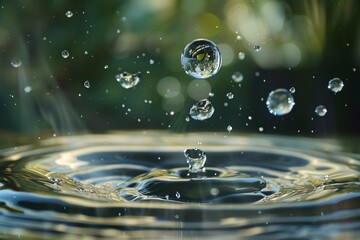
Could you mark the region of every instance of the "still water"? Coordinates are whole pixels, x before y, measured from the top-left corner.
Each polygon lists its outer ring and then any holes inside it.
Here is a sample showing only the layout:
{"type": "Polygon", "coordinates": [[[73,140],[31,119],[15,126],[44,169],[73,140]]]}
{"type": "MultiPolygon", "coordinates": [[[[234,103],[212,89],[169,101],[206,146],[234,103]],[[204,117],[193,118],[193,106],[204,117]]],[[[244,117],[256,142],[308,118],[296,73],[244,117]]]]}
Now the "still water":
{"type": "Polygon", "coordinates": [[[359,236],[360,216],[359,158],[356,142],[351,140],[319,139],[264,135],[242,135],[218,133],[197,133],[179,134],[149,131],[60,137],[2,150],[0,164],[0,239],[20,238],[25,239],[112,239],[116,238],[129,239],[225,239],[354,239],[359,236]],[[197,173],[190,172],[184,154],[184,149],[196,147],[206,152],[205,170],[197,173]]]}

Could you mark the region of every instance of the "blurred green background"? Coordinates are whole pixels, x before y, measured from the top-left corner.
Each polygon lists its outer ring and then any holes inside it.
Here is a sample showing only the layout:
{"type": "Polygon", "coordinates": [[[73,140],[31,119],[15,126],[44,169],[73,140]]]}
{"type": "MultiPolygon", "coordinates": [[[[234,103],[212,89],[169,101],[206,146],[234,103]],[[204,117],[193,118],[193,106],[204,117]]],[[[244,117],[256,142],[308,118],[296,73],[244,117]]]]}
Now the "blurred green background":
{"type": "Polygon", "coordinates": [[[70,135],[85,131],[98,132],[117,130],[128,130],[165,129],[178,132],[193,131],[226,131],[228,125],[232,126],[234,132],[260,132],[270,134],[312,135],[355,135],[360,132],[359,84],[360,62],[360,1],[352,0],[326,1],[229,0],[225,1],[207,0],[131,0],[117,1],[1,0],[0,8],[0,132],[14,132],[39,136],[45,133],[70,135]],[[223,64],[219,73],[213,77],[205,80],[196,80],[185,74],[180,63],[180,56],[186,44],[198,38],[207,38],[218,44],[223,58],[223,64]],[[271,115],[264,104],[269,92],[275,89],[295,87],[295,106],[291,113],[280,117],[271,115]],[[216,109],[212,118],[202,122],[192,120],[186,121],[190,107],[198,100],[208,97],[210,92],[215,95],[209,98],[216,109]],[[142,73],[141,83],[132,89],[123,89],[113,77],[123,71],[142,73]],[[327,89],[328,80],[337,77],[341,78],[346,86],[336,95],[327,89]],[[325,105],[328,111],[324,117],[317,116],[314,111],[319,104],[325,105]],[[232,81],[232,75],[239,71],[244,77],[240,84],[232,81]],[[21,59],[22,65],[15,69],[11,64],[12,59],[21,59]],[[62,50],[67,50],[70,54],[68,58],[61,57],[62,50]],[[232,100],[225,97],[228,92],[235,94],[232,100]],[[88,80],[91,88],[85,88],[83,83],[88,80]],[[239,59],[239,52],[245,53],[245,59],[239,59]],[[255,45],[262,46],[260,51],[253,50],[255,45]],[[67,11],[73,12],[71,17],[66,16],[67,11]]]}

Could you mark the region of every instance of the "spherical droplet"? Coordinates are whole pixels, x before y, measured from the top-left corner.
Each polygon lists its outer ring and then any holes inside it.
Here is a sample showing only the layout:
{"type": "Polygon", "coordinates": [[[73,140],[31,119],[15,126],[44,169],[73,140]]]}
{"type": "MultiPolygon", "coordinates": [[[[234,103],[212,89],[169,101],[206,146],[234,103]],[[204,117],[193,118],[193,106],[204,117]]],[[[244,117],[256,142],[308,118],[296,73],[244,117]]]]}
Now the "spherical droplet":
{"type": "Polygon", "coordinates": [[[86,80],[84,83],[84,87],[86,88],[90,88],[90,84],[89,80],[86,80]]]}
{"type": "Polygon", "coordinates": [[[295,93],[296,89],[293,87],[292,87],[288,90],[292,93],[295,93]]]}
{"type": "Polygon", "coordinates": [[[64,14],[69,18],[71,18],[73,15],[74,14],[70,11],[68,11],[64,14]]]}
{"type": "Polygon", "coordinates": [[[327,109],[322,105],[320,105],[316,107],[315,112],[317,115],[322,117],[322,116],[326,115],[327,111],[327,109]]]}
{"type": "Polygon", "coordinates": [[[292,109],[295,104],[294,99],[292,95],[288,90],[284,89],[278,89],[271,92],[270,93],[267,99],[266,104],[268,109],[271,114],[276,115],[284,115],[289,113],[292,109]]]}
{"type": "Polygon", "coordinates": [[[237,82],[241,82],[243,79],[243,75],[239,72],[235,72],[234,74],[233,72],[232,79],[233,81],[239,83],[237,82]]]}
{"type": "Polygon", "coordinates": [[[30,86],[26,86],[24,89],[25,94],[26,93],[30,93],[32,91],[32,87],[30,86]]]}
{"type": "Polygon", "coordinates": [[[227,127],[227,131],[230,133],[232,130],[233,129],[231,125],[228,125],[227,127]]]}
{"type": "Polygon", "coordinates": [[[63,50],[61,53],[61,56],[64,58],[68,58],[69,56],[69,52],[67,50],[63,50]]]}
{"type": "Polygon", "coordinates": [[[135,74],[133,74],[126,72],[124,72],[115,76],[116,79],[120,84],[123,88],[128,89],[135,87],[140,81],[141,73],[139,72],[135,74]]]}
{"type": "Polygon", "coordinates": [[[202,121],[210,118],[213,114],[215,110],[210,101],[206,99],[203,99],[194,104],[191,108],[189,113],[191,117],[195,120],[200,120],[202,121]]]}
{"type": "Polygon", "coordinates": [[[261,46],[257,45],[255,46],[254,47],[255,52],[256,51],[260,51],[261,50],[261,46]]]}
{"type": "Polygon", "coordinates": [[[331,79],[328,83],[328,89],[329,89],[335,93],[339,92],[340,91],[341,91],[344,86],[343,81],[341,79],[337,78],[335,78],[331,79]]]}
{"type": "Polygon", "coordinates": [[[189,172],[192,173],[196,173],[201,171],[204,172],[205,170],[204,166],[206,161],[206,153],[199,149],[195,148],[191,149],[187,149],[184,151],[184,155],[186,158],[187,162],[189,165],[189,172]]]}
{"type": "Polygon", "coordinates": [[[12,58],[11,65],[16,68],[20,66],[21,66],[22,63],[20,59],[16,58],[14,58],[13,60],[12,58]]]}
{"type": "Polygon", "coordinates": [[[239,52],[238,55],[239,60],[244,60],[245,58],[245,53],[243,52],[239,52]]]}
{"type": "Polygon", "coordinates": [[[233,99],[234,95],[234,94],[230,92],[225,95],[229,98],[227,99],[233,99]]]}
{"type": "Polygon", "coordinates": [[[188,75],[195,78],[200,79],[204,79],[212,76],[216,74],[219,70],[221,66],[222,60],[220,52],[216,44],[209,40],[205,39],[197,39],[187,45],[186,46],[181,56],[181,63],[183,68],[188,75]]]}

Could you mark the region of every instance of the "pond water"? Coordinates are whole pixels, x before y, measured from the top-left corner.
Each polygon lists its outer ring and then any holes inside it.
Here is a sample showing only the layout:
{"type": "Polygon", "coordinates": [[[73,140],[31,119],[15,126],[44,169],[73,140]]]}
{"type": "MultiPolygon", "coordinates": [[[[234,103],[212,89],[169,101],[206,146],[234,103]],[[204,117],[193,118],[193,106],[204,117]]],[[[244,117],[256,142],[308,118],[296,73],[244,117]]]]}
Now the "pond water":
{"type": "Polygon", "coordinates": [[[36,239],[53,237],[57,239],[112,239],[116,238],[145,239],[213,239],[221,237],[229,239],[337,239],[344,237],[351,239],[359,233],[360,219],[359,154],[351,151],[358,141],[334,139],[318,139],[265,135],[243,135],[216,133],[197,133],[179,134],[157,131],[141,131],[96,135],[86,135],[67,137],[58,137],[1,151],[0,172],[0,237],[7,238],[14,237],[36,239]],[[204,172],[190,173],[183,150],[194,145],[188,145],[190,139],[206,152],[207,159],[204,172]]]}

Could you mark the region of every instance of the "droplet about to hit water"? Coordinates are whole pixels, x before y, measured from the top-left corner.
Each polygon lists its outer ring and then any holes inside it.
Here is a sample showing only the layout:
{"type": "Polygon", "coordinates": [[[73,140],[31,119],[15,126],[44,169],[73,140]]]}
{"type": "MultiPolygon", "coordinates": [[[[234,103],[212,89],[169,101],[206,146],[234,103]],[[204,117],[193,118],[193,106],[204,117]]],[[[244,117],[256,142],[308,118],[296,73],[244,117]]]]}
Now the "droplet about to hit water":
{"type": "Polygon", "coordinates": [[[328,83],[328,89],[329,89],[335,93],[339,92],[340,91],[341,91],[344,86],[343,81],[341,79],[337,78],[335,78],[331,79],[328,83]]]}
{"type": "Polygon", "coordinates": [[[205,168],[204,167],[206,160],[206,154],[202,150],[195,148],[191,149],[186,149],[184,152],[184,154],[189,165],[189,172],[192,173],[205,172],[205,168]]]}
{"type": "Polygon", "coordinates": [[[140,81],[141,74],[140,72],[133,74],[126,72],[124,72],[115,76],[116,79],[120,84],[123,88],[128,89],[135,87],[140,81]]]}
{"type": "Polygon", "coordinates": [[[194,104],[191,108],[189,113],[191,117],[195,120],[200,120],[202,121],[210,118],[213,114],[215,110],[210,101],[206,99],[203,99],[194,104]]]}
{"type": "Polygon", "coordinates": [[[209,40],[205,39],[197,39],[187,45],[186,46],[181,56],[181,62],[182,66],[186,73],[192,77],[199,79],[204,79],[212,76],[216,74],[219,70],[221,66],[222,60],[220,52],[216,44],[209,40]]]}
{"type": "Polygon", "coordinates": [[[233,72],[232,79],[233,81],[238,83],[242,81],[243,79],[243,75],[239,72],[235,72],[234,74],[233,72]]]}
{"type": "Polygon", "coordinates": [[[256,51],[260,51],[261,50],[261,46],[257,45],[255,46],[254,47],[255,52],[256,51]]]}
{"type": "Polygon", "coordinates": [[[20,59],[16,58],[14,58],[13,60],[12,58],[11,65],[16,68],[20,66],[21,66],[22,63],[20,59]]]}
{"type": "Polygon", "coordinates": [[[68,58],[69,56],[69,52],[67,50],[63,50],[61,53],[61,56],[64,58],[68,58]]]}
{"type": "Polygon", "coordinates": [[[245,58],[245,53],[243,52],[239,52],[238,55],[239,60],[244,60],[245,58]]]}
{"type": "Polygon", "coordinates": [[[315,112],[318,116],[322,116],[321,117],[326,115],[327,111],[328,110],[324,107],[326,106],[320,105],[316,107],[315,112]]]}
{"type": "Polygon", "coordinates": [[[277,116],[288,114],[292,109],[295,104],[294,99],[292,95],[288,90],[284,89],[277,89],[273,91],[272,90],[269,95],[266,102],[267,107],[270,113],[274,115],[279,115],[277,116]]]}
{"type": "Polygon", "coordinates": [[[73,15],[74,14],[70,11],[68,11],[64,14],[69,18],[71,18],[73,15]]]}
{"type": "Polygon", "coordinates": [[[90,84],[89,80],[86,80],[84,83],[84,87],[86,88],[90,88],[90,84]]]}

